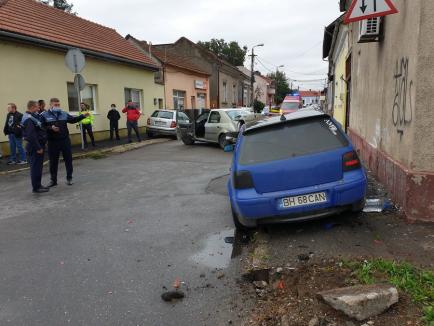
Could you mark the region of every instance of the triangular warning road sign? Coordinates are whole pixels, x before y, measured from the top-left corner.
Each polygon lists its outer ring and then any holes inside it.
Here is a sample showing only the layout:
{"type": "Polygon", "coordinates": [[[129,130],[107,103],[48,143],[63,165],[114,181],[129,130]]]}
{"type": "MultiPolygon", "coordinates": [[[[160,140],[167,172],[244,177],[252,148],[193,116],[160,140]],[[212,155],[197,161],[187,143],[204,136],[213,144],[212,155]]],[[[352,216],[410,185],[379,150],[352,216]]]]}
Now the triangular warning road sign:
{"type": "Polygon", "coordinates": [[[344,23],[348,24],[349,23],[367,19],[372,18],[395,14],[399,12],[391,0],[353,0],[349,10],[348,11],[345,16],[344,23]]]}

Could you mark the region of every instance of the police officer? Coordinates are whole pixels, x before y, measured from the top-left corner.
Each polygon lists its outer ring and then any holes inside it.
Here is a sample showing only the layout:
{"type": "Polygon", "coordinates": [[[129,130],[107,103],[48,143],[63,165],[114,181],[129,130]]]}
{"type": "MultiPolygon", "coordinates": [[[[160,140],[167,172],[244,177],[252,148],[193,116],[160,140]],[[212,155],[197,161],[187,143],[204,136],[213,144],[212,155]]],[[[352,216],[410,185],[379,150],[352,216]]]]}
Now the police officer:
{"type": "Polygon", "coordinates": [[[48,148],[49,161],[51,180],[47,187],[52,187],[57,186],[57,178],[59,158],[61,152],[65,163],[67,177],[67,185],[73,185],[72,176],[73,171],[71,142],[69,136],[68,123],[73,124],[78,123],[89,115],[89,113],[82,114],[77,117],[72,116],[65,112],[60,107],[60,101],[56,98],[52,98],[50,101],[50,108],[41,114],[44,119],[44,123],[47,129],[48,148]]]}
{"type": "Polygon", "coordinates": [[[27,105],[27,110],[22,119],[21,124],[24,136],[27,142],[26,150],[27,152],[30,165],[30,171],[32,187],[34,193],[45,193],[49,191],[49,188],[42,186],[41,182],[42,176],[44,155],[46,140],[46,132],[43,126],[41,117],[38,112],[39,108],[37,101],[29,101],[27,105]]]}

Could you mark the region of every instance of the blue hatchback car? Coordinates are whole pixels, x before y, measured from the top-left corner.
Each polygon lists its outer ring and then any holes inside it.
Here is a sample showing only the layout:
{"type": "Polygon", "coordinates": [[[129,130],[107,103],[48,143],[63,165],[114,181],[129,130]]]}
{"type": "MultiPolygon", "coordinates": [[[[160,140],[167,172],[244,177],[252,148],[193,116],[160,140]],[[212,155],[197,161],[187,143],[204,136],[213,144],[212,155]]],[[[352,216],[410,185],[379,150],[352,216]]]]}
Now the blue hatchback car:
{"type": "Polygon", "coordinates": [[[341,213],[345,211],[360,211],[364,207],[367,185],[366,173],[349,139],[335,120],[328,115],[314,110],[300,110],[287,116],[269,118],[243,126],[236,143],[228,186],[228,191],[235,224],[238,229],[253,228],[260,224],[304,221],[341,213]]]}

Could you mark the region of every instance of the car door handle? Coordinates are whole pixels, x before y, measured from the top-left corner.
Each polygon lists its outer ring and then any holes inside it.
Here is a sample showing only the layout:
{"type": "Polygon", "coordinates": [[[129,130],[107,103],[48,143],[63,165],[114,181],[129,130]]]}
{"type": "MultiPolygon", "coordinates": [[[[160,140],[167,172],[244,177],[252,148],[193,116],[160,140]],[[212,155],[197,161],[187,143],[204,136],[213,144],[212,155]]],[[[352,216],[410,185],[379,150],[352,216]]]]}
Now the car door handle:
{"type": "Polygon", "coordinates": [[[217,129],[220,129],[219,125],[218,127],[217,125],[217,129]]]}

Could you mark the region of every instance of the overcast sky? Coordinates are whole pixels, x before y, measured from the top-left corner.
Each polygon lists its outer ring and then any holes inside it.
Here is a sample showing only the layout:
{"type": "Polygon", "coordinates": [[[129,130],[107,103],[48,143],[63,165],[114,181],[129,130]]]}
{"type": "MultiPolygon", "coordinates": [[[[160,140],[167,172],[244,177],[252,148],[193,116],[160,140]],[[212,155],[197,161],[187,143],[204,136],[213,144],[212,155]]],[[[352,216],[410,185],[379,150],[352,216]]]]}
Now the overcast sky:
{"type": "MultiPolygon", "coordinates": [[[[105,1],[71,0],[79,16],[115,29],[124,36],[130,34],[139,39],[150,41],[154,44],[175,42],[179,37],[184,36],[194,41],[222,38],[228,41],[238,41],[241,46],[246,45],[250,48],[259,43],[265,43],[264,47],[254,49],[261,62],[257,62],[255,68],[265,74],[281,65],[285,65],[283,69],[291,79],[308,80],[326,78],[327,63],[322,61],[322,43],[324,26],[329,24],[340,15],[337,0],[174,0],[141,0],[105,1]]],[[[304,89],[312,88],[318,89],[323,83],[317,82],[305,83],[297,82],[304,89]]]]}

